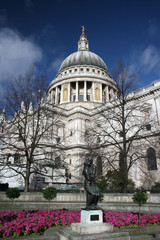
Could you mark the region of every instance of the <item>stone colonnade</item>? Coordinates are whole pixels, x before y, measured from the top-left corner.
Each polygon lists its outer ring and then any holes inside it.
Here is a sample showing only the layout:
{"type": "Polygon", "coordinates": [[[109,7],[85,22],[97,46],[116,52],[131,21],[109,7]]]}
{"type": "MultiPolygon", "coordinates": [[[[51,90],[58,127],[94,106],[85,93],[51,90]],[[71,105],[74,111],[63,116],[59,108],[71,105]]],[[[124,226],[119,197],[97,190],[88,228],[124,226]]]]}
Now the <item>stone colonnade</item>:
{"type": "Polygon", "coordinates": [[[73,82],[69,82],[55,87],[50,90],[49,95],[50,101],[55,104],[58,104],[70,102],[76,102],[80,101],[80,102],[84,101],[101,102],[107,102],[111,100],[117,96],[117,90],[109,85],[98,82],[90,81],[75,81],[73,82]]]}

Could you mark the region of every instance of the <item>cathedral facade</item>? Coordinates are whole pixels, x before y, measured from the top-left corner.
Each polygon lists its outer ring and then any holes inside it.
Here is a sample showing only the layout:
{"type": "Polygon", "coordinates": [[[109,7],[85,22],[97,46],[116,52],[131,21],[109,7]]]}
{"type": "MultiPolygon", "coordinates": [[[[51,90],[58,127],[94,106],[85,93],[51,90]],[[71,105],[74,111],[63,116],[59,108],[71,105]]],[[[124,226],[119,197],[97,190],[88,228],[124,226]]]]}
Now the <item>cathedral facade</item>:
{"type": "MultiPolygon", "coordinates": [[[[103,156],[108,155],[110,159],[114,156],[116,157],[114,146],[108,146],[105,150],[105,144],[107,136],[97,135],[95,130],[93,135],[91,133],[97,126],[98,119],[102,119],[101,124],[103,124],[102,110],[105,105],[105,113],[111,113],[107,109],[111,108],[111,103],[118,97],[119,91],[116,83],[109,73],[106,65],[102,59],[96,54],[89,50],[89,43],[82,27],[82,33],[78,42],[78,50],[70,55],[63,61],[55,78],[50,84],[47,91],[47,100],[45,108],[56,111],[61,123],[56,130],[56,138],[57,144],[62,143],[65,145],[64,154],[64,160],[66,164],[66,168],[61,170],[62,177],[53,180],[53,170],[52,173],[52,178],[48,176],[44,178],[45,182],[50,185],[54,183],[72,184],[78,182],[83,182],[82,177],[82,170],[83,164],[88,154],[93,154],[95,163],[98,168],[98,176],[106,174],[107,170],[112,168],[106,163],[107,159],[103,156]],[[97,150],[91,149],[96,146],[97,150]],[[102,147],[97,147],[102,145],[102,147]]],[[[131,105],[137,104],[145,106],[143,113],[143,118],[147,117],[147,122],[145,119],[145,129],[141,130],[141,136],[143,144],[141,144],[143,155],[143,160],[139,159],[136,163],[131,166],[129,172],[129,178],[133,180],[138,188],[144,184],[149,175],[151,180],[146,184],[146,189],[151,184],[160,181],[160,174],[159,144],[160,139],[159,135],[160,113],[160,80],[150,85],[129,94],[130,102],[131,105]]],[[[19,181],[17,176],[10,181],[10,186],[23,186],[24,181],[19,181]]],[[[59,156],[53,157],[53,161],[61,161],[61,153],[59,156]]],[[[4,174],[0,182],[9,182],[4,174]]],[[[103,132],[110,128],[107,124],[102,131],[103,132]]],[[[4,121],[4,113],[1,114],[1,122],[4,121]]],[[[116,136],[116,141],[121,141],[120,136],[116,136]]],[[[135,143],[133,149],[140,148],[135,143]]]]}

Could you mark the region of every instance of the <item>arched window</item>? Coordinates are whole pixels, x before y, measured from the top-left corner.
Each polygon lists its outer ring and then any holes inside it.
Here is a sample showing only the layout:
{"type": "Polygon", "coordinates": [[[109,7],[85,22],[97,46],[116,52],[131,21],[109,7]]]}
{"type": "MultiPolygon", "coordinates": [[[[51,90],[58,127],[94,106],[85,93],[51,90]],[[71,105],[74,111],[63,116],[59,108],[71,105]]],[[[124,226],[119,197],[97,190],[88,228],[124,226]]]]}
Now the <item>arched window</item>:
{"type": "Polygon", "coordinates": [[[20,155],[16,153],[15,155],[14,153],[14,164],[19,164],[20,162],[20,155]]]}
{"type": "Polygon", "coordinates": [[[63,89],[63,100],[64,102],[68,100],[68,85],[65,85],[63,89]]]}
{"type": "Polygon", "coordinates": [[[97,176],[101,176],[102,174],[102,160],[100,156],[98,156],[97,159],[96,163],[97,169],[97,176]]]}
{"type": "Polygon", "coordinates": [[[152,170],[157,170],[157,164],[156,157],[156,153],[154,148],[151,147],[147,149],[147,166],[149,171],[152,170]]]}
{"type": "Polygon", "coordinates": [[[101,143],[99,142],[101,141],[99,135],[97,138],[97,144],[101,143]]]}
{"type": "Polygon", "coordinates": [[[61,165],[60,157],[59,156],[55,158],[55,168],[59,168],[61,165]]]}
{"type": "Polygon", "coordinates": [[[99,86],[95,88],[95,100],[99,101],[100,99],[100,90],[99,86]]]}

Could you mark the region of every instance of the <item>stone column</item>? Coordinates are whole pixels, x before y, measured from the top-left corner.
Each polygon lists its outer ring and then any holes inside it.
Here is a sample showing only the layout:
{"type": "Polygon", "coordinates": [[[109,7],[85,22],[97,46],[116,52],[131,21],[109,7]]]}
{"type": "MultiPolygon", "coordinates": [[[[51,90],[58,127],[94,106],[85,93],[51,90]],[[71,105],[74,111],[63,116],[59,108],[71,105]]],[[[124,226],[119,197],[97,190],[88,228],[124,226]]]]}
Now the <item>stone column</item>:
{"type": "Polygon", "coordinates": [[[95,101],[95,89],[94,82],[92,82],[92,101],[95,101]]]}
{"type": "Polygon", "coordinates": [[[159,101],[160,103],[159,98],[158,96],[154,98],[155,103],[155,107],[157,119],[158,125],[160,124],[160,112],[158,111],[159,101]]]}
{"type": "Polygon", "coordinates": [[[100,84],[100,100],[102,103],[102,84],[100,84]]]}
{"type": "Polygon", "coordinates": [[[60,103],[63,103],[63,85],[61,85],[61,96],[60,103]]]}
{"type": "Polygon", "coordinates": [[[70,102],[71,98],[71,83],[69,81],[68,88],[68,102],[70,102]]]}
{"type": "Polygon", "coordinates": [[[53,103],[53,89],[51,89],[51,103],[53,103]]]}
{"type": "Polygon", "coordinates": [[[79,82],[77,80],[76,82],[76,97],[75,101],[78,101],[78,96],[79,88],[79,84],[78,86],[79,82]]]}
{"type": "Polygon", "coordinates": [[[84,101],[87,101],[87,83],[88,82],[84,81],[84,101]]]}
{"type": "Polygon", "coordinates": [[[58,87],[56,87],[55,98],[55,104],[57,104],[58,100],[58,87]]]}
{"type": "Polygon", "coordinates": [[[106,86],[106,102],[108,102],[109,98],[108,86],[106,86]]]}
{"type": "Polygon", "coordinates": [[[113,88],[111,88],[111,100],[115,99],[114,98],[114,95],[113,88]]]}
{"type": "Polygon", "coordinates": [[[49,100],[51,103],[51,90],[49,93],[49,100]]]}

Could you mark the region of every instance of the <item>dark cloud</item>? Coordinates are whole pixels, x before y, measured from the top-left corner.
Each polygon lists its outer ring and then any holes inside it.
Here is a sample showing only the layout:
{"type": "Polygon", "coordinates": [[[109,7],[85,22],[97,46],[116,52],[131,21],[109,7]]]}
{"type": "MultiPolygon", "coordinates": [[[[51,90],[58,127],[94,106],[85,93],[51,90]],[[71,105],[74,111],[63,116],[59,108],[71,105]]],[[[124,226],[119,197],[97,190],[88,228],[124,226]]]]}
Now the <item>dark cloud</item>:
{"type": "Polygon", "coordinates": [[[34,5],[32,0],[25,0],[25,6],[28,8],[32,8],[33,6],[34,5]]]}
{"type": "Polygon", "coordinates": [[[8,21],[7,13],[5,9],[0,9],[0,26],[3,26],[7,25],[8,21]]]}
{"type": "Polygon", "coordinates": [[[150,19],[149,21],[148,34],[152,37],[154,37],[159,34],[159,26],[156,21],[155,19],[150,19]]]}

